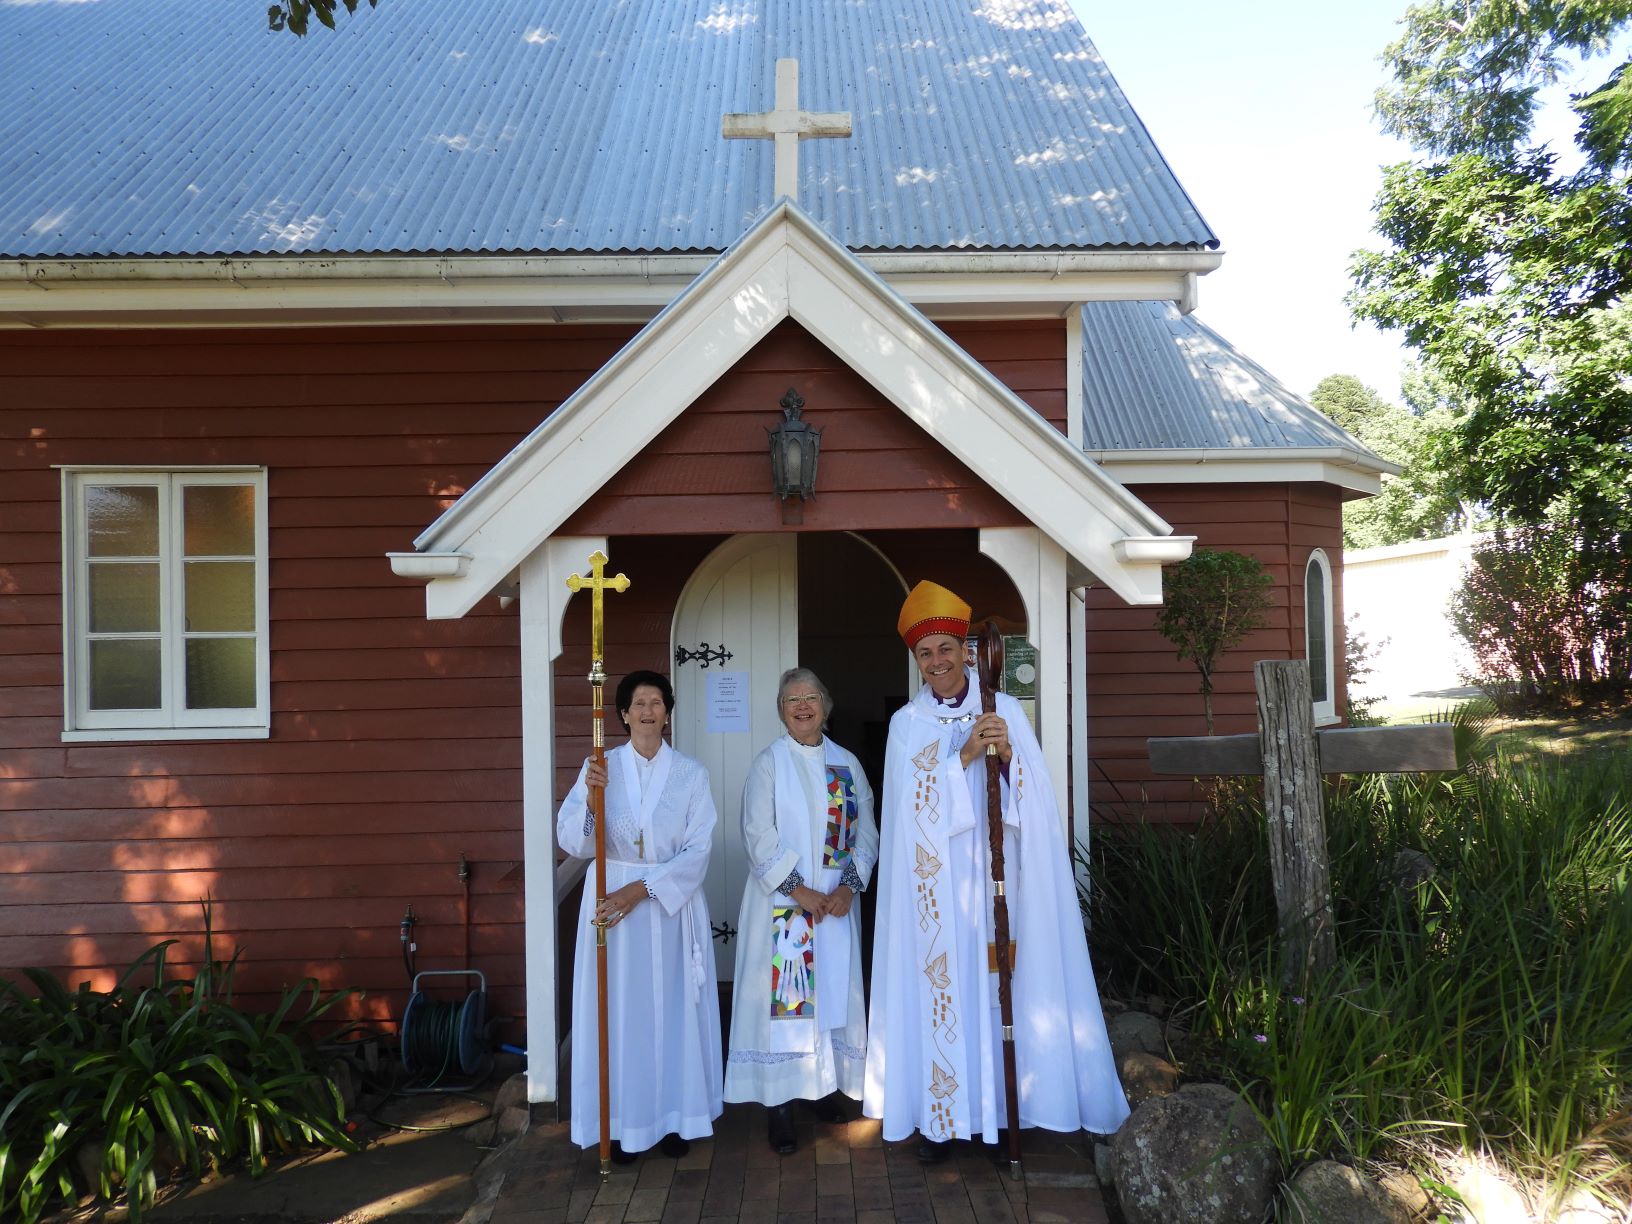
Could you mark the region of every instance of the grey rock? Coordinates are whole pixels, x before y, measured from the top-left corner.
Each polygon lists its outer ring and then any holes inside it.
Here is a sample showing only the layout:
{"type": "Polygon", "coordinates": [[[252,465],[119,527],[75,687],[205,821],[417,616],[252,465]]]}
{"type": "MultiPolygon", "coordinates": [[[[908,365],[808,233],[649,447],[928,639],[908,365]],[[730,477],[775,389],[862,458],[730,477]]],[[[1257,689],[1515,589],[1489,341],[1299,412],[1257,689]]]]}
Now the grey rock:
{"type": "Polygon", "coordinates": [[[1417,1177],[1405,1171],[1396,1169],[1383,1172],[1376,1177],[1377,1185],[1412,1219],[1427,1219],[1432,1207],[1432,1199],[1417,1177]]]}
{"type": "Polygon", "coordinates": [[[1401,892],[1409,892],[1437,875],[1437,868],[1432,858],[1424,852],[1409,848],[1397,851],[1390,863],[1387,878],[1392,888],[1401,892]]]}
{"type": "Polygon", "coordinates": [[[531,1108],[527,1098],[527,1082],[525,1073],[516,1073],[506,1079],[496,1094],[490,1118],[478,1125],[467,1128],[463,1133],[468,1142],[480,1147],[489,1148],[502,1146],[526,1134],[531,1124],[531,1108]]]}
{"type": "Polygon", "coordinates": [[[507,1107],[496,1115],[494,1142],[504,1143],[519,1137],[527,1132],[530,1122],[530,1110],[520,1107],[507,1107]]]}
{"type": "Polygon", "coordinates": [[[1149,1099],[1172,1094],[1178,1087],[1179,1072],[1170,1062],[1156,1054],[1137,1050],[1122,1054],[1118,1059],[1119,1076],[1130,1106],[1136,1106],[1149,1099]]]}
{"type": "Polygon", "coordinates": [[[1095,1142],[1093,1146],[1094,1165],[1096,1176],[1102,1186],[1110,1186],[1114,1184],[1114,1171],[1113,1150],[1110,1143],[1095,1142]]]}
{"type": "Polygon", "coordinates": [[[1333,1161],[1317,1161],[1300,1170],[1285,1189],[1288,1220],[1310,1224],[1410,1224],[1411,1215],[1377,1184],[1353,1169],[1333,1161]]]}
{"type": "Polygon", "coordinates": [[[1138,1011],[1126,1011],[1108,1020],[1107,1029],[1113,1053],[1118,1062],[1128,1053],[1140,1051],[1165,1057],[1168,1052],[1161,1021],[1146,1012],[1138,1011]]]}
{"type": "Polygon", "coordinates": [[[1174,1094],[1141,1103],[1113,1140],[1113,1164],[1119,1201],[1127,1224],[1255,1224],[1266,1215],[1278,1178],[1278,1160],[1261,1125],[1246,1102],[1220,1084],[1187,1085],[1174,1094]]]}

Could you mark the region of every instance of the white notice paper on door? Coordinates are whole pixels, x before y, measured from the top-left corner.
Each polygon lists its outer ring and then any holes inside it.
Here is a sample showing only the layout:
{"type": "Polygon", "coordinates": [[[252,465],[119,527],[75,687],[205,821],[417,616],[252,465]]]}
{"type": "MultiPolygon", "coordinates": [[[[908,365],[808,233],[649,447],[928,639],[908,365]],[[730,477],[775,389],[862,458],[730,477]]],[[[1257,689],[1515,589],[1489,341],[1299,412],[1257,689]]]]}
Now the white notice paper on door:
{"type": "Polygon", "coordinates": [[[707,731],[711,733],[732,732],[748,733],[751,729],[748,705],[749,674],[745,671],[706,672],[707,731]]]}

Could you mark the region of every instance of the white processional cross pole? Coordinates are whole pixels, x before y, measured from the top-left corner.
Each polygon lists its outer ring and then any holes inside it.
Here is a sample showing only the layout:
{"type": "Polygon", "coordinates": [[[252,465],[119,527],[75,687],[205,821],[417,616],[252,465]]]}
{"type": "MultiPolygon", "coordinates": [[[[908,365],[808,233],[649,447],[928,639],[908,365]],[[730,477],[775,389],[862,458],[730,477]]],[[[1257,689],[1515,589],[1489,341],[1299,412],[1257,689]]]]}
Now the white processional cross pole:
{"type": "Polygon", "coordinates": [[[722,135],[728,139],[774,139],[775,157],[774,196],[797,201],[798,161],[798,142],[805,138],[846,137],[852,135],[852,115],[848,112],[812,112],[798,110],[798,60],[789,58],[776,61],[775,109],[762,113],[729,113],[723,116],[722,135]]]}

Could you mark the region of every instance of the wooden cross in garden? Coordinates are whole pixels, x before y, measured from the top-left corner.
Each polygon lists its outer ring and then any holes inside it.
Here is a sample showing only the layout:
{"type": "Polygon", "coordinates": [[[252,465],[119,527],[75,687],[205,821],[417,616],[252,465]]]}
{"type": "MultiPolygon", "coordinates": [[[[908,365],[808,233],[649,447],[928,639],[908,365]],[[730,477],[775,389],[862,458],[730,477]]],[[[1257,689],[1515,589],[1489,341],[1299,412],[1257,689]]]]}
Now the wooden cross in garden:
{"type": "Polygon", "coordinates": [[[774,198],[786,197],[797,202],[798,141],[805,138],[846,137],[852,135],[852,117],[849,112],[829,113],[802,111],[798,109],[798,60],[789,58],[776,61],[775,105],[772,111],[761,113],[729,113],[723,116],[722,135],[729,139],[774,138],[775,156],[774,198]]]}
{"type": "Polygon", "coordinates": [[[1335,959],[1332,901],[1321,783],[1321,774],[1455,771],[1457,763],[1451,723],[1314,730],[1308,664],[1302,660],[1265,660],[1254,664],[1259,732],[1228,736],[1149,738],[1151,768],[1156,773],[1223,776],[1263,776],[1271,861],[1286,974],[1291,979],[1328,968],[1335,959]]]}

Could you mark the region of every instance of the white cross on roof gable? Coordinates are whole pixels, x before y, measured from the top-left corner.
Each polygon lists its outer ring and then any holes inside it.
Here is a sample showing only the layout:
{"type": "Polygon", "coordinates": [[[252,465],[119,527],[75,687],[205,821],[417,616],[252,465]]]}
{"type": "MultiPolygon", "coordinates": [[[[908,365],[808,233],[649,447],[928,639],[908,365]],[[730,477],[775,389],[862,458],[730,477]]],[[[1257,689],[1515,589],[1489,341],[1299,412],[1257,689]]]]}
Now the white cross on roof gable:
{"type": "Polygon", "coordinates": [[[811,112],[798,109],[798,60],[784,57],[776,62],[775,109],[761,113],[727,113],[722,119],[722,135],[729,139],[773,138],[775,151],[774,199],[784,197],[797,202],[798,158],[798,141],[805,138],[848,137],[852,134],[852,115],[848,112],[811,112]]]}

